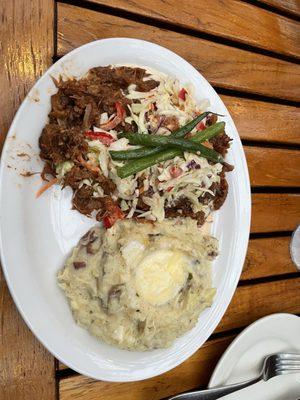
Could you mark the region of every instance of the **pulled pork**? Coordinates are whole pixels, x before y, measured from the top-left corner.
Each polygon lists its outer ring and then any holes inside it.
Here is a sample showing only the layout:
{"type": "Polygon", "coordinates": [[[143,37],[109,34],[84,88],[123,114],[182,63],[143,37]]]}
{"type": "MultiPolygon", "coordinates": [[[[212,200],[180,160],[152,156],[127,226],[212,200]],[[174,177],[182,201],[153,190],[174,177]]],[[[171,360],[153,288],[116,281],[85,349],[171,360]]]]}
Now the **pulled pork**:
{"type": "Polygon", "coordinates": [[[83,119],[85,124],[85,129],[89,129],[93,125],[100,126],[99,116],[105,111],[110,115],[115,112],[115,105],[118,101],[123,107],[128,114],[127,104],[131,104],[131,100],[127,99],[124,94],[130,84],[135,84],[138,91],[149,91],[157,86],[159,83],[153,80],[142,81],[147,75],[146,71],[140,68],[120,67],[115,68],[107,67],[97,67],[90,70],[87,76],[79,80],[57,81],[58,93],[52,96],[52,109],[49,115],[51,121],[59,120],[64,126],[78,126],[82,127],[83,119]]]}
{"type": "MultiPolygon", "coordinates": [[[[88,164],[84,161],[88,148],[84,133],[94,126],[100,126],[100,115],[106,111],[109,115],[116,113],[116,105],[117,101],[123,108],[125,113],[129,113],[126,105],[131,103],[124,94],[130,84],[135,84],[138,91],[149,91],[157,86],[158,82],[151,80],[143,81],[147,75],[146,71],[140,68],[120,67],[113,68],[109,67],[99,67],[91,69],[85,77],[78,80],[74,79],[54,81],[59,91],[51,97],[51,110],[49,114],[49,123],[45,126],[39,139],[40,156],[45,162],[42,178],[46,180],[46,175],[56,175],[55,171],[57,164],[67,161],[71,161],[75,164],[70,171],[65,174],[62,183],[63,187],[70,186],[74,192],[73,201],[73,207],[83,214],[90,215],[93,211],[97,211],[97,218],[101,219],[107,209],[117,206],[111,197],[116,188],[115,184],[98,171],[89,169],[88,164]],[[99,183],[106,197],[93,197],[94,190],[92,186],[99,183]],[[83,184],[82,180],[88,180],[92,185],[83,184]]],[[[136,126],[127,124],[123,121],[114,129],[136,131],[136,126]]]]}
{"type": "Polygon", "coordinates": [[[81,154],[87,151],[88,147],[82,131],[77,127],[72,127],[67,129],[61,128],[58,124],[52,123],[54,124],[47,124],[43,130],[39,140],[40,152],[40,156],[43,160],[50,161],[53,165],[55,171],[55,165],[68,160],[77,160],[81,154]]]}
{"type": "Polygon", "coordinates": [[[222,155],[224,157],[227,152],[228,148],[230,147],[230,143],[232,139],[224,132],[225,133],[220,134],[209,140],[212,144],[215,151],[216,151],[222,155]]]}

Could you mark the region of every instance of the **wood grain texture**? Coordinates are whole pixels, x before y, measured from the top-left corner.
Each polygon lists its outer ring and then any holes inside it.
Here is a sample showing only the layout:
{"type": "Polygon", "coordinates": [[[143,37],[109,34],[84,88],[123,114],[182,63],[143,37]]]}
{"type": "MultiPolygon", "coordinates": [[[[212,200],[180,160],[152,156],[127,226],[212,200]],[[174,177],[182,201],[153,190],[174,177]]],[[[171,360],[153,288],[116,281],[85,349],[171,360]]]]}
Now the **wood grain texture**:
{"type": "Polygon", "coordinates": [[[225,314],[217,328],[216,332],[226,331],[234,328],[248,326],[249,324],[262,317],[273,313],[280,312],[292,313],[296,314],[300,313],[300,278],[290,279],[277,281],[246,286],[242,286],[238,287],[230,304],[225,314]]]}
{"type": "Polygon", "coordinates": [[[250,239],[247,254],[241,278],[241,280],[249,280],[257,278],[267,277],[297,272],[296,268],[291,259],[289,249],[291,237],[275,237],[273,238],[250,239]]]}
{"type": "Polygon", "coordinates": [[[160,376],[142,381],[129,383],[114,383],[98,381],[78,375],[60,380],[59,385],[59,390],[60,400],[124,400],[156,400],[202,386],[206,386],[210,376],[218,360],[226,348],[232,340],[233,336],[212,340],[204,344],[195,354],[182,364],[176,368],[160,376]]]}
{"type": "Polygon", "coordinates": [[[1,268],[0,271],[0,316],[1,320],[0,333],[0,399],[5,400],[55,400],[56,387],[55,378],[55,366],[53,357],[37,340],[29,330],[22,319],[17,310],[8,291],[1,268]]]}
{"type": "Polygon", "coordinates": [[[174,24],[186,28],[218,36],[251,45],[256,47],[299,58],[300,54],[300,37],[298,22],[243,2],[234,0],[210,0],[209,3],[205,0],[182,0],[184,1],[172,0],[167,1],[161,0],[153,0],[150,2],[147,0],[92,0],[93,3],[104,4],[114,8],[128,11],[158,20],[174,24]]]}
{"type": "Polygon", "coordinates": [[[58,55],[61,56],[76,47],[96,39],[114,37],[127,37],[145,39],[164,46],[174,51],[186,59],[200,71],[214,86],[297,101],[300,100],[300,65],[266,56],[257,54],[186,35],[161,29],[140,23],[90,10],[58,3],[58,55]]]}
{"type": "Polygon", "coordinates": [[[0,99],[1,110],[0,129],[1,144],[3,144],[8,128],[17,109],[30,88],[52,63],[53,47],[53,0],[33,0],[29,2],[25,0],[12,0],[8,2],[4,1],[0,2],[0,16],[1,20],[0,29],[1,45],[0,72],[0,80],[1,84],[0,99]]]}
{"type": "Polygon", "coordinates": [[[234,121],[242,139],[259,141],[272,142],[280,144],[284,143],[300,145],[300,108],[273,103],[254,100],[230,96],[220,95],[229,111],[234,121]]]}
{"type": "Polygon", "coordinates": [[[251,186],[256,187],[264,186],[293,187],[300,187],[300,151],[296,150],[288,150],[284,149],[244,146],[244,150],[246,155],[250,176],[251,186]]]}
{"type": "MultiPolygon", "coordinates": [[[[13,0],[8,2],[0,2],[0,16],[1,20],[0,31],[1,41],[0,78],[1,85],[0,100],[1,115],[0,124],[1,146],[7,132],[8,127],[17,108],[29,89],[35,81],[50,65],[53,52],[53,0],[35,0],[29,1],[13,0]]],[[[0,398],[4,400],[50,400],[54,400],[56,392],[54,364],[54,359],[34,337],[22,320],[14,305],[10,296],[1,269],[0,271],[0,317],[1,321],[0,330],[0,398]]]]}
{"type": "Polygon", "coordinates": [[[300,194],[277,194],[257,193],[252,195],[252,208],[251,231],[253,233],[258,233],[280,231],[293,231],[299,223],[300,219],[300,194]]]}
{"type": "Polygon", "coordinates": [[[281,11],[284,11],[296,16],[300,16],[300,4],[299,0],[257,0],[258,3],[266,4],[275,8],[281,11]]]}

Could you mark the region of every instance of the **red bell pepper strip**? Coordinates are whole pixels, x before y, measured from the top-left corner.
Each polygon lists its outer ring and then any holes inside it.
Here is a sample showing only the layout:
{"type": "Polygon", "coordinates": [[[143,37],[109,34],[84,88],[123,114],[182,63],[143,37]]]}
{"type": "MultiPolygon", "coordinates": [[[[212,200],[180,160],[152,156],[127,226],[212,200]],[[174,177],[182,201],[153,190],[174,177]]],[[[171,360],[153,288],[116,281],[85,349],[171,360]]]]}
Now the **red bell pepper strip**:
{"type": "Polygon", "coordinates": [[[111,146],[109,145],[115,141],[115,139],[111,135],[104,132],[99,132],[87,131],[83,134],[89,138],[93,139],[94,140],[98,140],[106,146],[111,146]]]}
{"type": "Polygon", "coordinates": [[[185,101],[187,92],[186,89],[182,88],[179,92],[178,96],[179,98],[180,99],[184,101],[185,101]]]}
{"type": "Polygon", "coordinates": [[[115,105],[117,112],[117,117],[121,118],[122,121],[124,119],[126,114],[125,110],[122,105],[122,104],[118,102],[117,101],[115,105]]]}
{"type": "Polygon", "coordinates": [[[124,219],[125,217],[124,213],[121,210],[116,204],[115,206],[110,208],[107,213],[103,218],[103,221],[102,219],[105,228],[107,229],[113,226],[116,221],[120,219],[124,219]]]}
{"type": "Polygon", "coordinates": [[[200,122],[196,125],[196,129],[197,131],[201,131],[205,129],[206,127],[206,126],[202,120],[201,122],[200,122]]]}

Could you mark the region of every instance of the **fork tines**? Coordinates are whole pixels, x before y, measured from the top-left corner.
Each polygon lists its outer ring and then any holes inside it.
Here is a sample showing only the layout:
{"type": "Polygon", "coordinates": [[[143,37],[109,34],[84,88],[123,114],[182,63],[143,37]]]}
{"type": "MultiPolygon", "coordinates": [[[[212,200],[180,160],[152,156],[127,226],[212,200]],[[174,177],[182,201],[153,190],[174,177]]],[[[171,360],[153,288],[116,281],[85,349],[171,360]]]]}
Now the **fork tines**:
{"type": "Polygon", "coordinates": [[[278,353],[280,354],[276,354],[276,358],[275,365],[276,372],[282,374],[287,373],[290,371],[300,371],[300,354],[290,353],[278,353]]]}

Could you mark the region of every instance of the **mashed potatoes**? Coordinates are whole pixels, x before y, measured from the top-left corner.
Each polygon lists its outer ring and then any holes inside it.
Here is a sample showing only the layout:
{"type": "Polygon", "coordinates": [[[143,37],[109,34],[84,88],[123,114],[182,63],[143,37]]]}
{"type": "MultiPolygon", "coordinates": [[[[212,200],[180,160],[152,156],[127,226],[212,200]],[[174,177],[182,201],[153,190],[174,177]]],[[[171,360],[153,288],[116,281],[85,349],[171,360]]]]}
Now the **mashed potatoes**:
{"type": "Polygon", "coordinates": [[[192,328],[196,323],[201,310],[211,305],[215,292],[211,285],[210,261],[217,256],[217,240],[209,235],[203,235],[194,220],[187,219],[183,220],[166,220],[160,223],[138,223],[132,220],[119,221],[111,228],[107,230],[101,227],[95,227],[82,238],[63,268],[58,275],[58,281],[68,299],[76,321],[98,338],[118,347],[131,350],[146,350],[170,346],[174,340],[192,328]]]}

